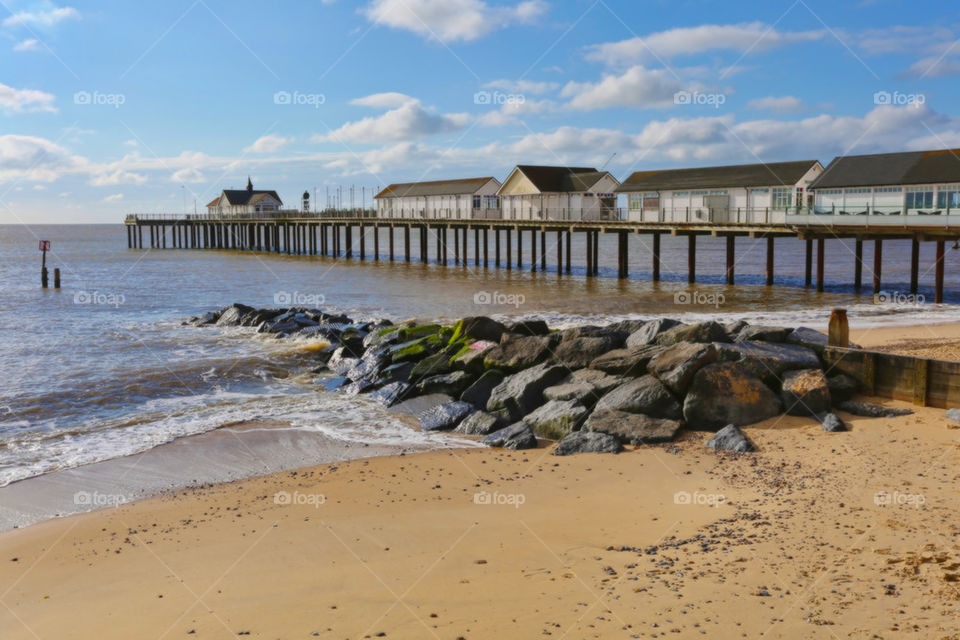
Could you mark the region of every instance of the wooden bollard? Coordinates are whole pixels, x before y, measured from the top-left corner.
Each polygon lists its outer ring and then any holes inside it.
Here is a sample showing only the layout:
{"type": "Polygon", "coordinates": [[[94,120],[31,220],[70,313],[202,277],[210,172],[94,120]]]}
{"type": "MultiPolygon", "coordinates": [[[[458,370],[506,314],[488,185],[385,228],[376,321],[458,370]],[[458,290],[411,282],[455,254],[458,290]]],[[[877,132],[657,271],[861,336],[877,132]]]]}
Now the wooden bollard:
{"type": "Polygon", "coordinates": [[[54,272],[54,289],[61,289],[60,269],[55,267],[54,272]]]}
{"type": "Polygon", "coordinates": [[[831,314],[828,329],[828,346],[837,347],[847,348],[849,345],[849,327],[846,309],[834,309],[831,314]]]}

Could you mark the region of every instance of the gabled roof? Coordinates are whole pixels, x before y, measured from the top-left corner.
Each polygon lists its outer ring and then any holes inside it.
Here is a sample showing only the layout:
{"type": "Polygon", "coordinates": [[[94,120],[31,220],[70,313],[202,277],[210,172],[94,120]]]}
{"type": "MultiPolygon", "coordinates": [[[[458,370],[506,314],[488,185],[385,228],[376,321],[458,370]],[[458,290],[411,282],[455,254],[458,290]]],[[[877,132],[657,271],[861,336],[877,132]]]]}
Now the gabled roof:
{"type": "Polygon", "coordinates": [[[545,193],[568,192],[580,192],[587,191],[609,173],[590,167],[569,167],[551,166],[517,165],[516,170],[524,174],[539,191],[545,193]]]}
{"type": "MultiPolygon", "coordinates": [[[[282,202],[276,191],[271,190],[267,191],[263,190],[223,190],[222,194],[227,200],[228,204],[233,205],[244,205],[252,203],[255,196],[263,196],[269,195],[282,204],[282,202]]],[[[258,200],[264,199],[261,197],[258,200]]]]}
{"type": "Polygon", "coordinates": [[[617,192],[665,191],[682,189],[787,186],[796,185],[818,161],[813,160],[772,163],[647,171],[635,172],[617,188],[617,192]]]}
{"type": "Polygon", "coordinates": [[[816,189],[897,185],[924,184],[947,182],[960,182],[960,150],[938,150],[836,157],[811,187],[816,189]]]}
{"type": "Polygon", "coordinates": [[[209,203],[205,206],[209,207],[218,205],[221,198],[221,196],[218,196],[215,198],[209,203]]]}
{"type": "Polygon", "coordinates": [[[375,196],[375,199],[397,197],[408,197],[446,195],[472,195],[490,181],[496,179],[492,177],[479,177],[474,178],[391,184],[385,188],[375,196]]]}

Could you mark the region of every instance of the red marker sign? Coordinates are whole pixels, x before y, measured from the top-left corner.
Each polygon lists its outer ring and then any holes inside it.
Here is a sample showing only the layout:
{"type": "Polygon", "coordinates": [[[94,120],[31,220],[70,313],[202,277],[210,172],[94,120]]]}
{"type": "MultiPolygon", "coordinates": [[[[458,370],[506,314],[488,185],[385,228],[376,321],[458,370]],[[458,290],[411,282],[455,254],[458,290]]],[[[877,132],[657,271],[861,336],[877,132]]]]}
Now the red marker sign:
{"type": "Polygon", "coordinates": [[[39,243],[39,250],[45,252],[50,250],[50,241],[48,240],[40,240],[39,243]]]}

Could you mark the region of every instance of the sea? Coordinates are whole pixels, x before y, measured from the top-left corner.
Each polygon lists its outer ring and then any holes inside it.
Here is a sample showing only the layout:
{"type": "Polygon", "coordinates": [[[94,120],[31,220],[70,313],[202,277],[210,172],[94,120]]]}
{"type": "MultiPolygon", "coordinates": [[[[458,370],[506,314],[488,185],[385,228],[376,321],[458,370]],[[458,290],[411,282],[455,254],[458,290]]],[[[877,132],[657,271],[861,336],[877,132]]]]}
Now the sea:
{"type": "MultiPolygon", "coordinates": [[[[320,390],[313,370],[315,345],[308,340],[278,339],[244,328],[195,327],[184,323],[191,317],[238,302],[259,307],[309,306],[364,319],[453,321],[464,316],[487,315],[499,318],[541,318],[558,327],[667,316],[689,321],[708,319],[825,328],[832,308],[847,308],[852,328],[960,322],[960,251],[947,249],[945,304],[933,304],[933,243],[922,244],[920,294],[909,295],[910,242],[889,240],[884,244],[883,291],[875,296],[871,288],[872,243],[865,243],[864,290],[853,289],[854,257],[852,241],[830,240],[826,243],[826,287],[822,294],[803,286],[804,244],[791,238],[777,239],[775,286],[765,286],[766,240],[737,239],[736,286],[725,285],[725,240],[701,236],[697,244],[697,284],[688,285],[686,238],[662,236],[660,282],[651,282],[651,256],[646,236],[630,235],[630,278],[616,278],[616,237],[600,237],[600,278],[584,277],[585,246],[574,238],[572,274],[557,273],[555,236],[548,237],[548,270],[530,271],[529,235],[525,237],[521,267],[485,269],[474,265],[471,233],[467,265],[424,263],[367,256],[366,260],[219,250],[128,249],[124,225],[0,225],[0,509],[5,487],[30,478],[131,455],[238,422],[271,419],[345,443],[429,448],[450,446],[448,436],[421,433],[404,421],[371,403],[320,390]],[[49,240],[48,269],[60,268],[62,288],[40,288],[40,240],[49,240]]],[[[381,252],[389,246],[382,231],[381,252]]]]}

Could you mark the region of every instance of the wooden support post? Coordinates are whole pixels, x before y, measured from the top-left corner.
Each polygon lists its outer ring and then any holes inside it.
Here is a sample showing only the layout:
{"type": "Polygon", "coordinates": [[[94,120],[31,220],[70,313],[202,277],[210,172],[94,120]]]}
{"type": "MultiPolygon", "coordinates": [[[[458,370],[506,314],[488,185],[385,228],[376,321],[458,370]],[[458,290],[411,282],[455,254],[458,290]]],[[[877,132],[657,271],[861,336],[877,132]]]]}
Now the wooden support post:
{"type": "Polygon", "coordinates": [[[571,258],[572,254],[572,231],[568,230],[565,234],[566,236],[565,259],[565,269],[567,274],[570,274],[572,271],[572,262],[571,258]]]}
{"type": "Polygon", "coordinates": [[[460,233],[458,228],[454,227],[453,229],[454,233],[454,264],[459,266],[460,262],[461,253],[460,240],[460,233]]]}
{"type": "Polygon", "coordinates": [[[516,248],[516,256],[517,258],[516,265],[518,269],[522,268],[522,247],[523,243],[522,238],[522,228],[518,227],[516,230],[517,237],[516,248]]]}
{"type": "Polygon", "coordinates": [[[618,233],[619,239],[619,262],[618,277],[621,279],[627,279],[629,275],[628,236],[626,231],[621,231],[618,233]]]}
{"type": "Polygon", "coordinates": [[[854,284],[855,290],[859,291],[862,286],[863,256],[863,241],[860,239],[855,239],[855,265],[854,284]]]}
{"type": "Polygon", "coordinates": [[[688,237],[688,282],[693,284],[696,280],[696,235],[691,233],[688,237]]]}
{"type": "Polygon", "coordinates": [[[592,234],[589,230],[585,232],[586,242],[586,274],[588,277],[593,275],[592,271],[593,267],[593,258],[592,254],[593,250],[592,234]]]}
{"type": "Polygon", "coordinates": [[[945,262],[945,240],[938,240],[936,246],[935,284],[935,303],[939,304],[943,303],[944,297],[944,284],[945,262]]]}
{"type": "Polygon", "coordinates": [[[501,253],[500,232],[500,228],[498,227],[494,229],[495,251],[495,267],[500,269],[501,263],[501,253]]]}
{"type": "Polygon", "coordinates": [[[919,256],[920,244],[917,238],[915,236],[911,241],[911,249],[910,294],[917,294],[919,282],[919,256]]]}
{"type": "Polygon", "coordinates": [[[726,237],[726,282],[729,286],[735,284],[735,236],[730,235],[726,237]]]}
{"type": "Polygon", "coordinates": [[[817,238],[817,292],[824,292],[824,280],[825,276],[824,272],[825,264],[825,238],[817,238]]]}
{"type": "Polygon", "coordinates": [[[805,286],[809,288],[812,284],[812,255],[813,243],[812,239],[807,239],[805,242],[805,286]]]}
{"type": "Polygon", "coordinates": [[[488,234],[489,228],[484,226],[483,231],[483,267],[488,269],[489,263],[489,241],[488,234]]]}
{"type": "Polygon", "coordinates": [[[480,231],[479,227],[474,227],[474,265],[478,267],[480,266],[480,231]]]}
{"type": "Polygon", "coordinates": [[[426,263],[429,261],[428,248],[428,240],[427,236],[428,230],[426,225],[422,225],[419,230],[420,250],[420,258],[422,263],[426,263]]]}
{"type": "Polygon", "coordinates": [[[652,239],[652,279],[655,283],[660,280],[661,261],[660,255],[661,245],[661,234],[658,232],[654,232],[652,239]]]}
{"type": "Polygon", "coordinates": [[[137,228],[138,248],[143,249],[143,239],[142,228],[138,223],[137,228]]]}
{"type": "Polygon", "coordinates": [[[359,260],[364,261],[366,256],[365,245],[366,226],[361,223],[358,227],[358,232],[360,241],[359,246],[359,260]]]}
{"type": "Polygon", "coordinates": [[[512,269],[512,233],[509,227],[506,230],[506,262],[506,270],[509,271],[512,269]]]}
{"type": "Polygon", "coordinates": [[[540,236],[541,262],[541,270],[546,272],[547,264],[547,253],[546,242],[547,232],[541,229],[540,236]]]}
{"type": "Polygon", "coordinates": [[[767,286],[772,286],[774,283],[774,271],[775,249],[775,236],[767,236],[766,277],[766,282],[767,286]]]}
{"type": "Polygon", "coordinates": [[[160,225],[159,229],[162,237],[162,246],[165,250],[167,247],[167,242],[166,225],[160,225]]]}
{"type": "Polygon", "coordinates": [[[395,259],[395,237],[394,228],[392,224],[387,227],[388,231],[389,258],[392,263],[395,259]]]}
{"type": "Polygon", "coordinates": [[[873,290],[874,296],[880,292],[882,283],[882,239],[875,239],[874,256],[873,279],[873,290]]]}
{"type": "Polygon", "coordinates": [[[379,227],[376,223],[372,226],[374,233],[373,232],[374,246],[374,260],[379,262],[379,254],[380,256],[379,247],[379,227]]]}
{"type": "Polygon", "coordinates": [[[530,268],[531,272],[537,272],[537,233],[536,229],[531,229],[531,259],[530,268]]]}
{"type": "Polygon", "coordinates": [[[593,231],[593,276],[599,276],[599,243],[600,231],[593,231]]]}
{"type": "Polygon", "coordinates": [[[408,225],[404,225],[403,229],[404,235],[404,250],[405,262],[411,262],[411,227],[408,225]]]}
{"type": "Polygon", "coordinates": [[[563,233],[561,229],[556,232],[557,236],[557,274],[560,275],[563,273],[563,251],[564,247],[563,242],[563,233]]]}
{"type": "Polygon", "coordinates": [[[348,260],[353,258],[353,248],[352,225],[348,222],[345,227],[345,256],[348,260]]]}
{"type": "Polygon", "coordinates": [[[913,397],[913,404],[919,406],[927,406],[928,398],[928,379],[930,360],[917,358],[914,362],[913,397]]]}

